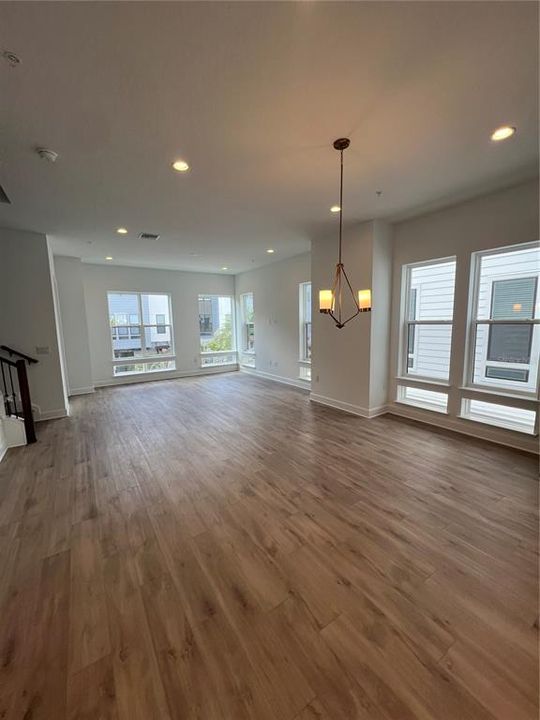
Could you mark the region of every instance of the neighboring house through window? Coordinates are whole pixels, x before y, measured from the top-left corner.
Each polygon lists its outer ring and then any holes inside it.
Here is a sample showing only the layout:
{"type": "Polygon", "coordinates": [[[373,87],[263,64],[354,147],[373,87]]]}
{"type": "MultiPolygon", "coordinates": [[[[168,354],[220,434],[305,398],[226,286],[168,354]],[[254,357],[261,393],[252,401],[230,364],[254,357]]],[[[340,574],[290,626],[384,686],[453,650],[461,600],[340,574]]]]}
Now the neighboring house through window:
{"type": "Polygon", "coordinates": [[[201,367],[236,364],[237,360],[234,323],[233,300],[232,296],[206,295],[199,295],[198,301],[199,311],[199,322],[201,367]]]}
{"type": "Polygon", "coordinates": [[[311,282],[305,282],[300,284],[299,289],[299,375],[302,380],[311,380],[311,355],[312,333],[311,310],[311,282]]]}
{"type": "Polygon", "coordinates": [[[240,295],[241,333],[241,364],[250,367],[255,367],[255,327],[254,304],[254,296],[252,292],[247,292],[240,295]]]}
{"type": "Polygon", "coordinates": [[[160,293],[119,292],[111,292],[107,294],[112,346],[113,375],[117,376],[175,369],[170,295],[160,293]]]}
{"type": "Polygon", "coordinates": [[[449,379],[455,284],[456,261],[453,257],[408,265],[403,268],[403,278],[405,283],[402,340],[402,364],[398,389],[398,401],[441,412],[446,412],[448,397],[444,387],[449,379]],[[430,388],[429,383],[442,384],[442,389],[430,388]],[[418,381],[406,383],[407,379],[418,381]]]}
{"type": "Polygon", "coordinates": [[[461,413],[463,417],[529,433],[534,432],[535,412],[523,407],[511,406],[512,399],[504,401],[505,394],[515,398],[537,398],[540,348],[539,306],[540,249],[535,243],[473,254],[472,272],[473,290],[469,336],[469,353],[466,371],[466,382],[469,387],[487,390],[498,394],[493,403],[468,397],[463,400],[461,413]]]}

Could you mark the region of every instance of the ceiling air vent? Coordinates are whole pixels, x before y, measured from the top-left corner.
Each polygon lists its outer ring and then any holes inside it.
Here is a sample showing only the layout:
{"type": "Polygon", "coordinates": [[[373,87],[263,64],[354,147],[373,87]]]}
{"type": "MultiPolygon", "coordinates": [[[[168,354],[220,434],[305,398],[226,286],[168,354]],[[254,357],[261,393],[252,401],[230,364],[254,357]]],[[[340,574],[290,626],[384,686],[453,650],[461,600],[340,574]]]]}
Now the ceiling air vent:
{"type": "Polygon", "coordinates": [[[1,185],[0,186],[0,203],[12,204],[8,197],[1,185]]]}
{"type": "Polygon", "coordinates": [[[141,232],[138,237],[143,240],[158,240],[160,236],[159,234],[150,233],[146,232],[141,232]]]}

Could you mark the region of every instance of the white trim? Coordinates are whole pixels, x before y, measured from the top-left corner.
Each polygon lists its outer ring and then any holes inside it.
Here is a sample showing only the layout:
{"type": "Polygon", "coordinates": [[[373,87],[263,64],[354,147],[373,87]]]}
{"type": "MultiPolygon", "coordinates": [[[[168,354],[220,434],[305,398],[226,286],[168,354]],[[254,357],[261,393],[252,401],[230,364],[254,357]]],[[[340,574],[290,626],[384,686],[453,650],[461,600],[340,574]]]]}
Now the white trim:
{"type": "Polygon", "coordinates": [[[489,442],[513,448],[534,454],[539,454],[538,439],[532,436],[514,431],[496,428],[490,425],[486,425],[469,420],[465,420],[458,417],[454,418],[445,414],[431,413],[421,408],[416,408],[412,406],[389,403],[387,412],[393,415],[406,418],[449,431],[453,431],[466,436],[471,436],[489,442]]]}
{"type": "Polygon", "coordinates": [[[535,410],[540,402],[539,398],[535,396],[529,396],[502,390],[494,390],[492,389],[486,390],[477,386],[473,387],[460,386],[459,389],[462,398],[481,399],[481,396],[486,396],[482,399],[489,402],[494,402],[500,404],[535,410]]]}
{"type": "Polygon", "coordinates": [[[335,408],[343,411],[347,413],[370,419],[384,414],[388,411],[386,404],[375,408],[366,408],[317,394],[311,392],[310,397],[310,401],[319,404],[335,408]]]}
{"type": "Polygon", "coordinates": [[[2,461],[6,454],[9,448],[10,447],[6,444],[3,448],[0,448],[0,462],[2,461]]]}
{"type": "Polygon", "coordinates": [[[405,377],[399,376],[395,376],[398,385],[402,385],[409,386],[409,385],[420,386],[424,385],[431,386],[426,388],[431,390],[434,386],[442,388],[443,391],[448,389],[450,387],[450,383],[446,381],[435,380],[431,379],[425,379],[420,377],[410,376],[405,377]]]}
{"type": "Polygon", "coordinates": [[[54,419],[64,418],[69,416],[68,411],[64,408],[60,409],[56,409],[47,411],[43,411],[39,410],[39,417],[34,418],[35,422],[39,422],[54,419]]]}
{"type": "Polygon", "coordinates": [[[310,390],[311,385],[310,381],[306,381],[299,379],[293,379],[269,373],[246,366],[241,366],[239,370],[243,373],[256,376],[265,379],[274,381],[283,384],[292,386],[306,390],[310,390]]]}
{"type": "Polygon", "coordinates": [[[71,389],[71,387],[68,391],[68,395],[71,397],[72,396],[80,395],[91,394],[95,392],[95,390],[94,386],[89,386],[87,387],[75,388],[71,389]]]}
{"type": "MultiPolygon", "coordinates": [[[[476,338],[478,324],[508,324],[508,321],[500,320],[494,321],[489,318],[478,319],[478,306],[482,258],[494,255],[519,252],[537,247],[539,241],[533,241],[495,248],[488,250],[482,250],[471,252],[471,258],[468,306],[465,349],[465,361],[463,377],[463,384],[468,390],[470,386],[476,387],[481,384],[474,382],[475,366],[476,338]]],[[[517,320],[517,324],[524,323],[533,326],[539,322],[538,318],[517,320]]],[[[535,389],[533,394],[537,396],[540,379],[540,365],[539,363],[535,389]]],[[[480,386],[489,388],[498,387],[486,383],[480,386]]],[[[508,390],[512,393],[512,388],[499,386],[500,390],[508,390]]],[[[510,324],[516,324],[515,320],[510,324]]]]}
{"type": "Polygon", "coordinates": [[[117,365],[136,364],[147,364],[158,361],[169,361],[173,360],[176,361],[176,355],[162,355],[158,354],[156,355],[146,355],[138,357],[137,356],[121,358],[112,359],[111,362],[113,366],[117,365]]]}
{"type": "Polygon", "coordinates": [[[395,401],[398,405],[403,405],[411,407],[419,408],[428,412],[435,412],[444,415],[448,415],[448,410],[443,407],[439,408],[435,407],[436,406],[431,407],[427,405],[427,403],[421,405],[421,401],[415,402],[404,399],[399,399],[395,401]]]}
{"type": "Polygon", "coordinates": [[[471,422],[485,424],[491,426],[516,432],[535,437],[534,425],[532,431],[516,423],[511,423],[499,420],[496,420],[486,415],[481,416],[472,414],[467,414],[467,412],[463,412],[456,417],[471,422]]]}
{"type": "Polygon", "coordinates": [[[162,371],[155,373],[139,373],[126,376],[119,376],[104,380],[99,380],[94,383],[95,387],[104,387],[117,386],[127,384],[135,384],[143,382],[156,382],[180,378],[238,371],[238,364],[218,366],[210,366],[207,368],[199,368],[191,370],[181,371],[162,371]]]}
{"type": "Polygon", "coordinates": [[[199,355],[204,356],[222,355],[231,354],[237,354],[237,352],[234,348],[230,350],[214,351],[200,351],[199,355]]]}

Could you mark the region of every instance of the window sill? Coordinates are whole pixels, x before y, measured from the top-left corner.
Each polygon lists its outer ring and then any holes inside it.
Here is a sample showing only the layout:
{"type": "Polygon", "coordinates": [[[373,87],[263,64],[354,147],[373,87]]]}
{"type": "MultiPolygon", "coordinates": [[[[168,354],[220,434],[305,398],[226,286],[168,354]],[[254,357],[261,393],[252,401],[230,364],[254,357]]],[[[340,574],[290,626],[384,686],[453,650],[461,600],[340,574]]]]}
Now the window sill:
{"type": "Polygon", "coordinates": [[[220,363],[216,363],[204,365],[199,365],[200,369],[218,368],[225,367],[237,366],[239,362],[235,361],[231,361],[233,362],[220,363]]]}
{"type": "Polygon", "coordinates": [[[428,407],[427,405],[400,400],[396,399],[394,402],[397,404],[402,405],[409,407],[436,413],[444,415],[448,415],[448,411],[442,408],[432,407],[428,407]]]}
{"type": "Polygon", "coordinates": [[[474,393],[481,395],[490,395],[496,397],[506,398],[514,400],[522,400],[536,403],[540,402],[536,396],[509,392],[502,390],[495,390],[491,388],[486,388],[475,386],[460,386],[458,390],[474,393]]]}
{"type": "MultiPolygon", "coordinates": [[[[138,364],[143,364],[152,362],[167,361],[176,361],[176,355],[156,355],[154,356],[135,357],[117,358],[113,358],[111,362],[113,366],[117,365],[138,364]]],[[[130,373],[133,374],[142,374],[140,373],[130,373]]]]}
{"type": "Polygon", "coordinates": [[[232,350],[212,351],[201,351],[200,354],[202,356],[215,356],[231,354],[235,354],[238,352],[234,349],[230,349],[232,350]]]}
{"type": "Polygon", "coordinates": [[[464,414],[457,415],[459,419],[490,426],[502,429],[503,430],[515,432],[525,435],[531,436],[535,436],[535,432],[529,428],[510,423],[506,423],[502,421],[494,421],[487,416],[485,417],[476,417],[464,414]]]}
{"type": "Polygon", "coordinates": [[[135,371],[131,372],[126,372],[119,374],[113,374],[113,379],[118,379],[124,377],[141,376],[156,375],[154,374],[176,372],[176,368],[168,368],[164,369],[160,368],[160,369],[151,370],[140,372],[135,371]]]}
{"type": "Polygon", "coordinates": [[[414,384],[421,384],[430,385],[448,388],[450,385],[448,381],[441,380],[427,379],[423,379],[419,377],[403,376],[396,376],[396,380],[401,384],[405,384],[409,383],[414,384]]]}

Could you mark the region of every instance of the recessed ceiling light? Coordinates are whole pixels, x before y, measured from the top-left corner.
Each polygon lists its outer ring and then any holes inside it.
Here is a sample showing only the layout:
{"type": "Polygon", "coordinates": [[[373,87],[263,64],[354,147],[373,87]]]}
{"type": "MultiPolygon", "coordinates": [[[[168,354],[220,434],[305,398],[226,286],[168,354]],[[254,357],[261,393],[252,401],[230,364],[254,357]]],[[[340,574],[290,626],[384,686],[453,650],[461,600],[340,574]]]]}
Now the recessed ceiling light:
{"type": "Polygon", "coordinates": [[[501,126],[494,131],[491,136],[491,140],[496,142],[504,140],[509,138],[515,134],[517,128],[510,126],[501,126]]]}
{"type": "Polygon", "coordinates": [[[223,271],[225,271],[229,269],[227,266],[224,266],[220,269],[223,271]]]}
{"type": "Polygon", "coordinates": [[[273,254],[275,252],[274,249],[270,248],[269,248],[265,251],[269,254],[273,254]]]}
{"type": "Polygon", "coordinates": [[[330,210],[332,213],[336,213],[340,212],[341,209],[340,206],[336,205],[333,205],[330,209],[330,210]]]}
{"type": "Polygon", "coordinates": [[[40,158],[45,160],[51,163],[55,163],[58,158],[58,153],[53,150],[47,148],[43,148],[39,147],[41,148],[36,148],[36,151],[40,158]]]}
{"type": "Polygon", "coordinates": [[[0,53],[2,58],[12,67],[16,67],[22,63],[20,57],[11,51],[5,50],[0,53]]]}
{"type": "Polygon", "coordinates": [[[110,261],[112,261],[114,258],[111,256],[107,256],[106,255],[105,260],[110,261]]]}
{"type": "Polygon", "coordinates": [[[123,235],[128,233],[128,230],[124,227],[120,227],[115,231],[119,234],[121,234],[123,235]]]}
{"type": "Polygon", "coordinates": [[[189,169],[189,164],[185,161],[180,159],[175,161],[172,164],[172,168],[176,171],[182,173],[187,172],[189,169]]]}

